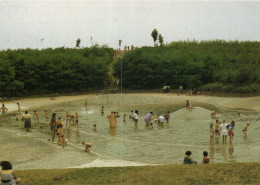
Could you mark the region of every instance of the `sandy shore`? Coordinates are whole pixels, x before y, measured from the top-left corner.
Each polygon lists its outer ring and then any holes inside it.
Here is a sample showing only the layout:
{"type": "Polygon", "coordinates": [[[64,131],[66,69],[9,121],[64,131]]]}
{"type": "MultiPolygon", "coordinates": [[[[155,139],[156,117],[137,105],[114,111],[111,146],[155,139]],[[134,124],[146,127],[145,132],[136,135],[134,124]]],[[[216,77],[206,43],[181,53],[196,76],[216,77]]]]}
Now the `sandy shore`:
{"type": "Polygon", "coordinates": [[[202,96],[204,95],[196,96],[192,96],[182,95],[178,96],[175,94],[150,93],[137,93],[135,94],[103,94],[97,96],[94,94],[89,95],[65,96],[55,97],[55,100],[51,100],[48,98],[28,98],[14,101],[4,102],[9,111],[10,112],[18,110],[16,102],[19,102],[21,106],[21,110],[23,111],[28,109],[32,109],[44,106],[52,105],[60,103],[78,100],[82,100],[82,105],[86,99],[90,105],[98,103],[99,104],[104,104],[102,103],[109,104],[111,103],[116,104],[141,104],[148,103],[146,104],[159,103],[164,103],[181,104],[185,105],[185,100],[189,99],[192,104],[201,103],[209,104],[213,105],[217,108],[224,109],[244,109],[256,111],[260,111],[260,96],[254,97],[237,98],[229,97],[224,97],[202,96]]]}

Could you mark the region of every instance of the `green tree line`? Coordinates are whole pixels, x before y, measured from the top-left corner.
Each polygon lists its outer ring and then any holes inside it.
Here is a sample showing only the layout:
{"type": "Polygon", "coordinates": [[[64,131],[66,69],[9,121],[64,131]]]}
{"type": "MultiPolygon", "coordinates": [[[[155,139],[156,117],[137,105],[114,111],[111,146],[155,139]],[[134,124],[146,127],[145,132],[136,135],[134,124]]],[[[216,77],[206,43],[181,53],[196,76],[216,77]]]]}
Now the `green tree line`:
{"type": "Polygon", "coordinates": [[[235,41],[212,40],[214,41],[185,41],[173,42],[162,47],[143,47],[127,53],[117,61],[114,67],[114,75],[120,80],[122,72],[122,82],[123,88],[136,89],[149,89],[162,88],[163,85],[169,85],[173,88],[177,88],[181,85],[183,85],[185,89],[199,88],[201,90],[221,92],[260,92],[260,42],[255,42],[245,41],[243,42],[235,41]]]}
{"type": "Polygon", "coordinates": [[[95,47],[78,49],[72,48],[59,48],[53,49],[49,48],[40,50],[32,49],[4,50],[0,51],[0,97],[10,97],[17,96],[36,95],[54,93],[64,93],[79,92],[97,89],[102,89],[104,86],[104,81],[107,77],[108,65],[111,61],[114,53],[112,48],[93,46],[95,47]]]}

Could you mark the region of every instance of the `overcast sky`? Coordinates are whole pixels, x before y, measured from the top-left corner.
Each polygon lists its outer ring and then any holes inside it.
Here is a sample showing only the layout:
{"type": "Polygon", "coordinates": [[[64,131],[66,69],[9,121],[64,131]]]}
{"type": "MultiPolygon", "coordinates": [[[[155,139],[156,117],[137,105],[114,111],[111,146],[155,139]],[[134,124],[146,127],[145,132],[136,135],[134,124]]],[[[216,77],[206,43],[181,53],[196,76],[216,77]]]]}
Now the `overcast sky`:
{"type": "Polygon", "coordinates": [[[219,1],[215,2],[211,1],[143,1],[122,0],[120,1],[68,0],[63,1],[61,0],[35,0],[31,1],[19,0],[0,0],[0,49],[33,48],[64,47],[75,47],[77,38],[81,38],[81,46],[91,46],[91,42],[90,37],[93,36],[93,41],[101,45],[106,44],[114,48],[118,48],[118,40],[122,38],[122,46],[126,45],[143,46],[152,46],[154,42],[150,34],[155,27],[164,38],[165,43],[180,40],[212,40],[212,39],[260,41],[260,1],[219,1]]]}

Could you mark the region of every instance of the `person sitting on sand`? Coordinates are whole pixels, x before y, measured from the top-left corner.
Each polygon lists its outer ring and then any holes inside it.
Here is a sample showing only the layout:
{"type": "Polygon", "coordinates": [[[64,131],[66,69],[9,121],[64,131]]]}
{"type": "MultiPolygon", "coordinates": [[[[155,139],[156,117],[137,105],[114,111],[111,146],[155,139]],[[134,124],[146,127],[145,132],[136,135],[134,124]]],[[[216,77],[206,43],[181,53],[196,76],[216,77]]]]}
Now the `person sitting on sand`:
{"type": "Polygon", "coordinates": [[[249,125],[250,127],[250,122],[247,122],[247,123],[244,127],[242,131],[243,131],[245,137],[246,136],[248,135],[248,130],[247,132],[249,125]]]}
{"type": "Polygon", "coordinates": [[[183,164],[197,164],[197,162],[192,160],[191,155],[192,154],[191,151],[188,151],[184,154],[186,155],[184,159],[183,164]]]}
{"type": "Polygon", "coordinates": [[[86,152],[90,152],[89,148],[93,145],[90,143],[84,142],[83,140],[82,144],[83,144],[85,148],[84,151],[86,152]]]}
{"type": "Polygon", "coordinates": [[[5,118],[6,114],[8,111],[8,110],[5,106],[5,104],[2,104],[1,111],[3,120],[5,118]]]}
{"type": "Polygon", "coordinates": [[[14,172],[13,172],[11,163],[8,161],[1,161],[0,166],[2,167],[2,171],[0,173],[0,178],[1,176],[0,180],[1,178],[0,184],[5,185],[5,184],[8,185],[15,185],[21,181],[21,178],[19,177],[17,178],[14,172]]]}
{"type": "Polygon", "coordinates": [[[192,110],[192,106],[190,102],[188,101],[190,100],[186,100],[186,109],[191,111],[192,110]]]}
{"type": "Polygon", "coordinates": [[[205,164],[209,164],[210,160],[209,156],[208,158],[208,153],[209,152],[205,151],[203,153],[204,158],[203,159],[203,163],[205,164]]]}

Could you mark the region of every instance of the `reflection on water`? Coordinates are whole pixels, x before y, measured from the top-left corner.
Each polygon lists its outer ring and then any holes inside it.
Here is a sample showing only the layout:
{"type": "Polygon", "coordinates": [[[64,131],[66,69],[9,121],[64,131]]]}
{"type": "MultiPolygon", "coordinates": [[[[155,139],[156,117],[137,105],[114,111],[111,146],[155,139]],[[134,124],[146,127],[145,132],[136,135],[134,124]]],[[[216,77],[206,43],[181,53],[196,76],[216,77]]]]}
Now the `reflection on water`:
{"type": "Polygon", "coordinates": [[[23,147],[18,157],[10,155],[10,156],[0,150],[0,156],[6,157],[14,163],[19,169],[32,168],[36,166],[39,168],[52,168],[57,167],[55,160],[59,161],[59,167],[66,167],[84,164],[92,161],[98,158],[107,159],[118,159],[143,163],[159,164],[182,163],[184,155],[187,150],[191,150],[193,158],[198,161],[202,160],[202,151],[208,151],[212,163],[233,162],[241,162],[260,161],[260,155],[255,156],[248,155],[248,152],[260,152],[259,124],[259,114],[240,110],[242,117],[237,116],[237,111],[220,110],[216,119],[226,119],[228,123],[232,120],[236,121],[233,144],[222,144],[222,137],[215,137],[215,143],[211,145],[209,141],[210,137],[209,128],[210,123],[215,123],[215,119],[212,119],[210,115],[211,106],[204,105],[198,105],[190,112],[182,107],[186,105],[159,104],[153,99],[153,104],[124,105],[124,103],[119,105],[109,104],[112,100],[107,97],[98,96],[95,100],[105,106],[105,112],[103,117],[100,112],[101,106],[94,103],[88,103],[87,111],[84,106],[84,101],[73,101],[53,106],[43,107],[39,110],[37,110],[40,114],[40,123],[36,123],[33,127],[31,135],[24,133],[23,126],[23,122],[14,120],[16,117],[10,116],[4,121],[0,121],[0,140],[1,148],[9,149],[19,145],[23,147]],[[70,129],[66,129],[66,138],[68,142],[63,153],[58,145],[54,144],[47,140],[51,134],[49,123],[45,121],[44,111],[47,110],[49,113],[56,112],[57,116],[61,116],[64,124],[66,111],[72,114],[79,113],[79,130],[76,130],[75,124],[72,124],[70,129]],[[155,114],[164,114],[170,110],[170,119],[168,124],[165,122],[163,126],[153,123],[153,129],[148,128],[143,120],[144,116],[152,110],[155,114]],[[117,120],[117,128],[110,128],[106,117],[112,111],[118,111],[121,116],[117,120]],[[139,121],[136,128],[133,122],[129,117],[131,110],[139,110],[139,121]],[[92,142],[91,152],[85,154],[83,150],[82,141],[92,142]],[[249,128],[249,135],[245,138],[242,131],[243,127],[247,121],[252,123],[249,128]],[[97,124],[97,132],[93,131],[93,124],[97,124]],[[123,120],[123,114],[127,114],[127,118],[125,122],[123,120]],[[39,165],[41,161],[44,164],[46,159],[48,161],[46,165],[39,165]],[[32,148],[37,149],[37,152],[32,153],[32,148]],[[11,140],[9,132],[13,132],[11,140]],[[9,139],[4,140],[4,136],[9,139]]]}

